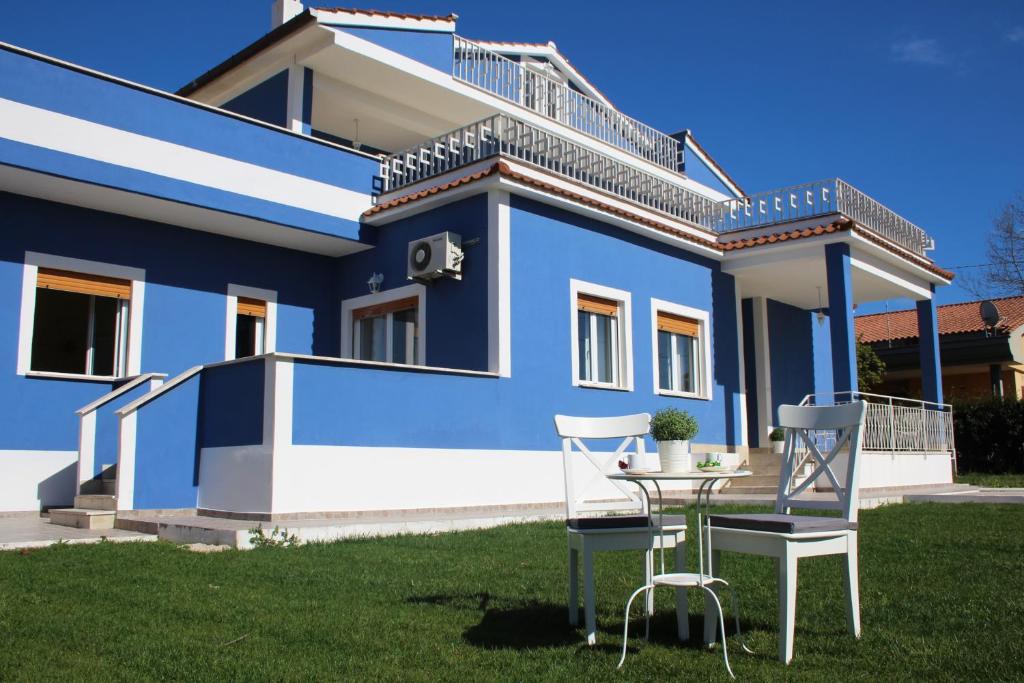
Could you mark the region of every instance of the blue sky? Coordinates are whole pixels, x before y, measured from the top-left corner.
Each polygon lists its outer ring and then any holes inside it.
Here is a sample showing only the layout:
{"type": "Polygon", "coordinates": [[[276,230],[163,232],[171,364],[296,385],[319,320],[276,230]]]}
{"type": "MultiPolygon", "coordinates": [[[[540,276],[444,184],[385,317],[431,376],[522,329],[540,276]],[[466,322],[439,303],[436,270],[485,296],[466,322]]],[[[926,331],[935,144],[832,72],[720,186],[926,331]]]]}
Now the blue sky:
{"type": "MultiPolygon", "coordinates": [[[[919,225],[937,239],[936,262],[950,268],[984,263],[984,238],[1002,205],[1024,190],[1024,1],[873,1],[850,3],[772,2],[550,2],[481,3],[462,0],[375,0],[344,5],[417,13],[459,15],[458,33],[471,38],[530,41],[554,40],[575,65],[623,111],[668,132],[687,127],[749,193],[839,175],[919,225]]],[[[271,0],[179,0],[167,2],[49,0],[45,3],[9,3],[0,26],[0,40],[172,91],[268,31],[271,0]]],[[[974,298],[956,285],[939,291],[939,304],[974,298]]]]}

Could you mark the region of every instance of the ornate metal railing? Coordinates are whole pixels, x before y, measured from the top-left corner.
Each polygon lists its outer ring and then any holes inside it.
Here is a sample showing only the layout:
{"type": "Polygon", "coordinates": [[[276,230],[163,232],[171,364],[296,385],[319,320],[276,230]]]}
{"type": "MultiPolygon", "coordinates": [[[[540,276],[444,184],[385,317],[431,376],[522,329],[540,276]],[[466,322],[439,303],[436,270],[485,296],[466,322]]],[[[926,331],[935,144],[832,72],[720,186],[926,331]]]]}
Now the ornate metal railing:
{"type": "Polygon", "coordinates": [[[678,140],[620,112],[612,107],[581,93],[527,65],[511,60],[472,41],[456,36],[454,42],[453,77],[509,101],[675,172],[679,170],[681,149],[678,140]]]}
{"type": "Polygon", "coordinates": [[[551,173],[584,184],[710,230],[720,221],[723,208],[720,203],[676,184],[509,115],[497,114],[381,159],[378,191],[382,193],[391,192],[483,159],[500,154],[540,167],[551,173]]]}
{"type": "Polygon", "coordinates": [[[508,114],[496,114],[382,158],[376,190],[379,194],[389,193],[495,155],[505,155],[542,168],[552,173],[611,194],[713,232],[722,233],[766,226],[819,216],[841,213],[915,254],[922,255],[932,242],[923,230],[839,179],[824,180],[735,199],[717,201],[614,157],[599,152],[508,114]]]}
{"type": "Polygon", "coordinates": [[[921,256],[933,246],[932,241],[922,229],[840,179],[834,178],[760,193],[724,202],[726,208],[718,230],[722,232],[741,230],[836,213],[841,213],[886,238],[921,256]]]}
{"type": "MultiPolygon", "coordinates": [[[[900,453],[943,453],[955,458],[955,451],[952,409],[950,405],[897,397],[858,392],[852,394],[855,400],[866,400],[867,410],[861,448],[866,451],[886,452],[894,455],[900,453]]],[[[806,396],[800,405],[850,403],[851,392],[840,392],[835,394],[815,394],[806,396]]]]}

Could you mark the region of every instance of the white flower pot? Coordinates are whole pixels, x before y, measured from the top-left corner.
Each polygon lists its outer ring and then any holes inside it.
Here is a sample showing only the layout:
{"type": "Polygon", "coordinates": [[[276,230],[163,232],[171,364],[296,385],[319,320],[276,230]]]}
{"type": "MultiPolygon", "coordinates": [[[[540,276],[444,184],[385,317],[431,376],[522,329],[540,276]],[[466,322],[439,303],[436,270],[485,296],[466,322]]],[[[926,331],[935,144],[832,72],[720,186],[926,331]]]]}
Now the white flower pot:
{"type": "Polygon", "coordinates": [[[784,454],[785,443],[784,441],[772,441],[772,454],[784,454]]]}
{"type": "Polygon", "coordinates": [[[687,440],[674,440],[672,441],[658,441],[657,445],[661,470],[664,472],[686,472],[692,470],[692,465],[690,447],[690,442],[687,440]]]}

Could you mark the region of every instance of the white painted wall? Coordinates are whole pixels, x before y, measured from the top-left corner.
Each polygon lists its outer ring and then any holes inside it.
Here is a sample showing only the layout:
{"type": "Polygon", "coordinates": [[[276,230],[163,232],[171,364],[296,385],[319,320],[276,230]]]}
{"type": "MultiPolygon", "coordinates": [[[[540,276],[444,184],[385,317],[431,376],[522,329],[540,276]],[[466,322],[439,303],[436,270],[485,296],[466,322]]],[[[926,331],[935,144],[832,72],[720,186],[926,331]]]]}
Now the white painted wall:
{"type": "Polygon", "coordinates": [[[2,450],[0,454],[0,472],[5,473],[0,480],[0,512],[38,511],[43,506],[71,506],[76,491],[77,467],[77,451],[18,451],[2,450]]]}
{"type": "MultiPolygon", "coordinates": [[[[860,475],[860,489],[950,484],[953,480],[952,461],[948,455],[936,453],[931,454],[921,453],[889,453],[867,452],[861,454],[860,475]]],[[[837,456],[833,469],[840,482],[845,482],[847,455],[844,453],[837,456]]],[[[819,488],[828,481],[822,478],[815,484],[819,488]]]]}
{"type": "MultiPolygon", "coordinates": [[[[271,484],[273,476],[272,449],[260,445],[254,446],[207,448],[201,450],[198,508],[238,512],[270,512],[272,503],[271,484]]],[[[311,479],[317,479],[316,472],[310,472],[311,479]]]]}

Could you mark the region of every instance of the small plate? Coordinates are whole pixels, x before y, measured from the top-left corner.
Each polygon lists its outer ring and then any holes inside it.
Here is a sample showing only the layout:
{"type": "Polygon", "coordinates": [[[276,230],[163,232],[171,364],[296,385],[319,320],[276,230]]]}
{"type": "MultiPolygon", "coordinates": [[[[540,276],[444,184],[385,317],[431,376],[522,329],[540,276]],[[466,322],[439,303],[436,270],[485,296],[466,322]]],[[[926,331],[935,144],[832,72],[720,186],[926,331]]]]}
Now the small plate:
{"type": "Polygon", "coordinates": [[[629,475],[641,475],[648,474],[652,471],[647,468],[627,468],[620,471],[623,473],[629,475]]]}
{"type": "Polygon", "coordinates": [[[736,471],[737,468],[733,467],[725,466],[701,467],[696,468],[702,472],[711,473],[728,473],[736,471]]]}

